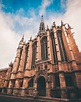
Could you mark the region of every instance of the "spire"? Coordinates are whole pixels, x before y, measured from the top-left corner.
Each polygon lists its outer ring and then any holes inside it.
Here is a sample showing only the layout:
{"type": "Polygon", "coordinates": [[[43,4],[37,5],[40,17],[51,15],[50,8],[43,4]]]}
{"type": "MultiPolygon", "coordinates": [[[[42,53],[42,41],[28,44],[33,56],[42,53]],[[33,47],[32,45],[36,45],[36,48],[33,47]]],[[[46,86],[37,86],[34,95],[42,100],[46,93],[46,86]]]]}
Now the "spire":
{"type": "Polygon", "coordinates": [[[53,26],[51,27],[56,27],[55,21],[54,23],[53,21],[53,26]]]}
{"type": "Polygon", "coordinates": [[[41,22],[44,22],[44,19],[42,14],[41,18],[41,22]]]}
{"type": "Polygon", "coordinates": [[[44,33],[45,32],[45,28],[43,15],[41,17],[41,22],[39,27],[39,31],[38,34],[44,33]]]}
{"type": "Polygon", "coordinates": [[[32,41],[32,35],[30,38],[30,41],[32,41]]]}
{"type": "Polygon", "coordinates": [[[71,27],[68,23],[68,28],[72,28],[71,27]]]}
{"type": "Polygon", "coordinates": [[[22,47],[24,43],[24,35],[23,35],[19,43],[18,48],[22,47]]]}
{"type": "Polygon", "coordinates": [[[64,24],[62,20],[61,21],[61,26],[65,25],[64,24]]]}
{"type": "Polygon", "coordinates": [[[10,67],[13,67],[13,63],[11,61],[9,64],[10,67]]]}
{"type": "Polygon", "coordinates": [[[22,43],[24,40],[24,34],[21,39],[22,43]]]}
{"type": "Polygon", "coordinates": [[[47,26],[47,30],[49,30],[48,24],[47,26]]]}

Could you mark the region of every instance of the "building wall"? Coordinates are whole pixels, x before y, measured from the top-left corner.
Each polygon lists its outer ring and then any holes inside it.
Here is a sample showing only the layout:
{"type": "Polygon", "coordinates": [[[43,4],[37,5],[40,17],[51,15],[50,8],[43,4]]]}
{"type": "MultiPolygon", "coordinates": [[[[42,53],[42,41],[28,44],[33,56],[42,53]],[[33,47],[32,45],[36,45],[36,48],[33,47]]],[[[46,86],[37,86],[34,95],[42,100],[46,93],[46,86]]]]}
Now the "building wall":
{"type": "Polygon", "coordinates": [[[4,80],[5,82],[4,78],[5,80],[5,75],[8,69],[7,68],[5,69],[6,68],[0,70],[0,91],[1,93],[3,86],[4,88],[4,80]]]}
{"type": "Polygon", "coordinates": [[[79,51],[71,32],[71,28],[68,24],[68,29],[61,21],[61,26],[56,26],[55,22],[53,23],[52,28],[53,29],[49,29],[48,26],[45,32],[44,22],[41,22],[39,28],[43,28],[41,29],[40,29],[38,34],[36,38],[34,39],[30,38],[29,42],[24,42],[24,37],[22,37],[21,41],[20,41],[17,49],[17,53],[14,62],[9,66],[4,82],[4,87],[2,90],[3,93],[25,96],[26,95],[35,95],[51,97],[60,98],[80,98],[81,96],[81,54],[79,51]]]}

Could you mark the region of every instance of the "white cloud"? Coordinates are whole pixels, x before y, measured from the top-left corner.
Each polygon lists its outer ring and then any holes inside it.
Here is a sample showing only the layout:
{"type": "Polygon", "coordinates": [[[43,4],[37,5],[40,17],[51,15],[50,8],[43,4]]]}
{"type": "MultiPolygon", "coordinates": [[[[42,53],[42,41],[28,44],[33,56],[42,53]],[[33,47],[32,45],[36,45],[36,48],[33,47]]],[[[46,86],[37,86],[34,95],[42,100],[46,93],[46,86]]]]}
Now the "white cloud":
{"type": "Polygon", "coordinates": [[[64,10],[66,7],[66,0],[61,0],[61,6],[64,10]]]}
{"type": "Polygon", "coordinates": [[[74,32],[75,32],[74,37],[81,52],[81,42],[80,38],[81,26],[81,22],[80,24],[81,20],[81,0],[68,0],[67,3],[67,10],[64,16],[64,21],[70,24],[73,28],[74,32]]]}
{"type": "MultiPolygon", "coordinates": [[[[81,5],[80,0],[67,0],[66,5],[66,12],[63,14],[58,14],[58,15],[52,12],[49,12],[48,17],[45,15],[47,15],[46,8],[52,4],[53,0],[43,0],[41,6],[40,5],[39,15],[36,15],[35,16],[35,12],[33,9],[31,12],[31,16],[30,18],[26,17],[23,17],[22,14],[24,12],[23,9],[21,9],[18,11],[17,11],[16,15],[9,14],[3,13],[5,12],[0,11],[0,68],[8,66],[8,64],[9,62],[14,60],[16,53],[17,46],[19,42],[20,38],[21,39],[23,33],[25,36],[25,40],[28,41],[31,36],[35,36],[37,34],[39,27],[40,20],[39,16],[40,14],[40,17],[43,13],[44,15],[45,25],[49,24],[48,25],[50,28],[52,24],[55,21],[57,25],[60,25],[62,19],[63,20],[65,24],[66,22],[70,24],[73,28],[73,29],[75,32],[74,36],[78,46],[79,46],[80,51],[81,49],[81,42],[80,38],[81,26],[81,5]]],[[[64,5],[64,0],[61,0],[62,5],[64,5]]]]}
{"type": "Polygon", "coordinates": [[[32,17],[30,18],[24,17],[20,15],[20,10],[16,15],[4,13],[5,12],[0,11],[0,68],[4,68],[8,66],[8,64],[12,61],[14,61],[16,53],[16,50],[18,46],[18,44],[23,34],[25,35],[25,39],[26,41],[32,36],[36,35],[38,27],[38,23],[36,17],[37,16],[32,15],[32,17]]]}
{"type": "MultiPolygon", "coordinates": [[[[66,12],[64,14],[60,14],[56,15],[58,14],[53,14],[53,12],[51,13],[50,14],[48,18],[50,19],[46,19],[46,24],[50,25],[51,27],[52,22],[54,22],[55,21],[57,25],[60,25],[61,21],[61,20],[65,22],[63,23],[69,23],[73,29],[72,31],[75,32],[74,35],[75,40],[77,45],[78,45],[79,50],[81,51],[81,38],[80,40],[81,33],[80,35],[81,29],[81,22],[80,24],[81,20],[81,2],[80,4],[81,0],[67,0],[66,5],[67,3],[66,8],[66,12]]],[[[62,3],[63,3],[63,1],[61,2],[62,3]]],[[[65,4],[62,4],[62,6],[63,5],[65,4]]]]}
{"type": "Polygon", "coordinates": [[[40,16],[45,14],[46,13],[46,9],[49,5],[50,6],[51,3],[53,3],[53,0],[42,0],[42,3],[40,7],[40,10],[39,14],[40,16]]]}
{"type": "Polygon", "coordinates": [[[10,27],[11,23],[7,23],[7,22],[11,22],[11,18],[10,20],[9,17],[4,14],[0,12],[0,68],[3,67],[9,66],[8,65],[8,63],[13,60],[14,56],[15,56],[17,44],[19,39],[19,35],[15,32],[12,30],[11,29],[11,25],[10,27]]]}

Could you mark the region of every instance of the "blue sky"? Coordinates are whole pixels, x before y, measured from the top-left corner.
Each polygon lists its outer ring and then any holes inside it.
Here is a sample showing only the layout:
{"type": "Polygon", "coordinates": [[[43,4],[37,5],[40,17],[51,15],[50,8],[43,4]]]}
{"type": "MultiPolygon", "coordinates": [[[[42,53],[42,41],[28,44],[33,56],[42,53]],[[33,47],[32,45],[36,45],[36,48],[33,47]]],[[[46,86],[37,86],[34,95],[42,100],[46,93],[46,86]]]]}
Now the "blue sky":
{"type": "MultiPolygon", "coordinates": [[[[34,9],[36,12],[37,15],[39,12],[40,5],[41,5],[43,1],[41,0],[21,0],[23,1],[17,0],[2,0],[1,2],[4,6],[2,8],[3,11],[7,13],[11,13],[16,14],[19,9],[20,11],[21,7],[23,9],[25,14],[22,16],[28,16],[28,14],[27,14],[30,9],[34,9]]],[[[65,12],[65,10],[61,5],[61,0],[48,0],[53,2],[50,4],[51,5],[46,8],[47,13],[49,11],[50,12],[51,11],[52,12],[61,13],[65,12]]],[[[66,0],[64,2],[65,4],[64,5],[66,6],[66,0]]]]}
{"type": "MultiPolygon", "coordinates": [[[[53,16],[58,16],[59,14],[61,15],[65,13],[66,9],[66,2],[68,1],[64,0],[21,0],[23,1],[19,0],[1,0],[1,11],[7,15],[11,15],[11,17],[13,21],[14,22],[15,22],[12,28],[12,29],[18,33],[19,33],[23,34],[26,30],[28,28],[32,26],[28,24],[27,26],[26,22],[22,24],[19,24],[21,23],[17,20],[14,20],[14,16],[16,18],[18,15],[19,19],[20,19],[24,18],[29,20],[30,21],[29,19],[32,18],[30,19],[35,18],[32,16],[36,16],[35,21],[37,18],[38,23],[42,14],[43,16],[44,14],[44,18],[47,20],[52,13],[56,15],[53,16]],[[63,5],[62,3],[63,1],[63,5]]],[[[33,30],[35,31],[37,30],[33,30]]],[[[36,33],[38,32],[34,32],[36,33]]]]}
{"type": "Polygon", "coordinates": [[[34,38],[37,34],[39,30],[39,27],[41,19],[41,15],[43,14],[44,15],[45,29],[47,25],[48,25],[50,29],[52,25],[55,20],[56,25],[61,25],[61,20],[65,23],[69,23],[73,29],[72,28],[72,32],[76,32],[74,33],[74,37],[78,46],[80,51],[81,51],[81,38],[80,40],[81,33],[80,35],[81,29],[81,0],[0,0],[0,68],[4,68],[12,61],[13,63],[16,54],[16,50],[18,46],[18,44],[23,35],[25,36],[26,43],[30,38],[30,37],[34,38]]]}

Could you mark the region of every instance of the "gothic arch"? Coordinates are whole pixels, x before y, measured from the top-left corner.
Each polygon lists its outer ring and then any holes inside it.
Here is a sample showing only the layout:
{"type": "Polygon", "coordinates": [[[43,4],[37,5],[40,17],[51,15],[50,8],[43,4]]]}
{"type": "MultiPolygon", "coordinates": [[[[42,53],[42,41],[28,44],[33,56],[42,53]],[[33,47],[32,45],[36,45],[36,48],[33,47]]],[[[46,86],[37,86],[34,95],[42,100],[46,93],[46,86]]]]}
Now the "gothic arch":
{"type": "Polygon", "coordinates": [[[37,76],[36,80],[38,80],[39,77],[44,77],[45,79],[46,80],[47,80],[46,76],[42,74],[41,74],[37,76]]]}
{"type": "Polygon", "coordinates": [[[58,60],[57,55],[56,47],[54,35],[54,32],[51,32],[50,35],[52,45],[52,49],[53,53],[54,63],[57,63],[58,60]]]}
{"type": "Polygon", "coordinates": [[[28,53],[29,45],[27,45],[26,48],[26,53],[24,65],[24,70],[26,67],[27,59],[28,57],[28,53]]]}
{"type": "Polygon", "coordinates": [[[63,62],[67,61],[67,57],[65,48],[62,36],[62,30],[57,30],[57,37],[59,45],[61,57],[61,61],[63,62]]]}
{"type": "Polygon", "coordinates": [[[36,67],[35,66],[36,57],[37,45],[37,41],[35,41],[32,46],[32,68],[36,67]]]}
{"type": "Polygon", "coordinates": [[[28,88],[31,87],[33,87],[33,82],[34,82],[33,78],[31,78],[28,83],[28,88]]]}
{"type": "Polygon", "coordinates": [[[41,56],[42,60],[47,60],[48,58],[48,54],[47,41],[47,36],[44,36],[41,40],[41,56]]]}
{"type": "Polygon", "coordinates": [[[38,77],[37,82],[37,87],[38,95],[41,96],[46,96],[46,81],[44,77],[43,76],[39,76],[41,77],[38,77]]]}
{"type": "Polygon", "coordinates": [[[37,42],[37,39],[34,39],[32,43],[32,45],[37,42]]]}
{"type": "Polygon", "coordinates": [[[47,37],[46,33],[45,35],[41,36],[41,40],[40,38],[41,41],[44,37],[47,37]]]}
{"type": "Polygon", "coordinates": [[[69,87],[74,85],[73,77],[70,75],[66,75],[65,78],[67,88],[69,85],[69,87]]]}

